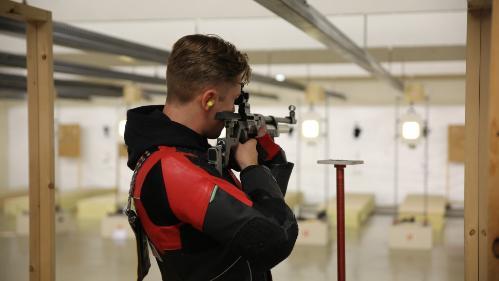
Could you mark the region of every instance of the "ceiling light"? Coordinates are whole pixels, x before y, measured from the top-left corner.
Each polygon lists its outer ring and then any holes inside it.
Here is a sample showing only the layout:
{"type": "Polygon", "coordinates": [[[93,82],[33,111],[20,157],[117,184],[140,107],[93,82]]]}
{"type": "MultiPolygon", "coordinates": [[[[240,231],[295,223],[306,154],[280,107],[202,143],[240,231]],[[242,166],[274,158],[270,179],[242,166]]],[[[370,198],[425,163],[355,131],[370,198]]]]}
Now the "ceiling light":
{"type": "Polygon", "coordinates": [[[122,61],[126,63],[132,63],[136,60],[133,58],[128,56],[122,55],[118,56],[118,58],[122,61]]]}
{"type": "Polygon", "coordinates": [[[286,78],[284,74],[280,73],[275,75],[275,79],[280,82],[283,82],[286,78]]]}

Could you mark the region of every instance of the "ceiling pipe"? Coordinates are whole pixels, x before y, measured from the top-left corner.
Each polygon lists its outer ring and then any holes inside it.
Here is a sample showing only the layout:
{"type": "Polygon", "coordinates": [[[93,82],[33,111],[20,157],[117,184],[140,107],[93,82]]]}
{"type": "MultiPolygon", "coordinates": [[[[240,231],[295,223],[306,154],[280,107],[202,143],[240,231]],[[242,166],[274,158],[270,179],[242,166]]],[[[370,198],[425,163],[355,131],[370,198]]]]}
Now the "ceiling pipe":
{"type": "MultiPolygon", "coordinates": [[[[117,79],[149,84],[160,85],[166,85],[166,79],[124,72],[78,64],[65,62],[54,60],[54,72],[79,75],[90,77],[117,79]]],[[[8,53],[0,52],[0,65],[2,65],[11,67],[26,68],[26,56],[8,53]]]]}
{"type": "Polygon", "coordinates": [[[394,77],[387,71],[370,55],[336,27],[323,15],[304,0],[254,0],[258,3],[295,26],[303,31],[311,37],[319,41],[334,50],[347,59],[355,63],[370,73],[377,77],[386,81],[399,91],[404,91],[404,85],[402,81],[394,77]]]}
{"type": "MultiPolygon", "coordinates": [[[[85,82],[86,81],[64,80],[56,79],[54,83],[59,97],[83,99],[93,96],[122,97],[123,95],[123,87],[119,85],[85,82]]],[[[7,74],[0,73],[0,89],[4,89],[26,91],[26,77],[17,75],[7,74]]],[[[143,89],[144,96],[159,95],[166,97],[166,91],[162,91],[147,89],[143,89]]],[[[252,93],[252,96],[268,99],[278,100],[278,96],[273,94],[259,93],[252,93]]],[[[63,73],[82,74],[72,70],[69,72],[61,72],[63,73]]],[[[1,59],[6,57],[1,55],[0,54],[0,66],[4,61],[1,59]]],[[[18,66],[16,65],[8,65],[11,66],[18,66]]]]}
{"type": "MultiPolygon", "coordinates": [[[[90,77],[104,78],[117,79],[149,84],[162,85],[166,85],[166,79],[162,78],[141,75],[95,67],[83,65],[82,64],[70,63],[54,60],[54,72],[61,73],[78,75],[90,77]]],[[[9,53],[0,52],[0,65],[11,67],[26,68],[26,57],[21,55],[9,53]]],[[[277,96],[273,94],[251,92],[252,95],[258,97],[278,100],[277,96]]],[[[264,80],[269,78],[263,76],[264,80]]]]}
{"type": "MultiPolygon", "coordinates": [[[[95,83],[83,81],[67,80],[55,79],[54,82],[58,98],[84,99],[88,99],[93,96],[106,97],[112,97],[121,98],[123,95],[123,86],[117,85],[95,83]]],[[[23,97],[26,93],[26,76],[0,73],[0,90],[14,91],[17,92],[23,97]]],[[[146,89],[143,92],[145,96],[160,95],[166,96],[166,92],[154,90],[146,89]]]]}
{"type": "MultiPolygon", "coordinates": [[[[122,98],[123,94],[123,87],[118,85],[114,85],[71,80],[67,80],[55,79],[54,81],[56,92],[58,97],[66,98],[87,99],[93,96],[122,98]]],[[[0,90],[7,90],[18,91],[22,93],[26,93],[26,76],[0,73],[0,90]]],[[[145,95],[166,95],[166,92],[160,91],[145,89],[144,92],[145,95]]]]}
{"type": "MultiPolygon", "coordinates": [[[[121,55],[152,62],[156,62],[165,65],[170,52],[155,48],[105,35],[79,28],[66,24],[58,22],[53,22],[53,40],[54,44],[58,45],[82,50],[93,51],[104,53],[121,55]]],[[[0,17],[0,30],[6,31],[18,35],[25,35],[25,24],[21,22],[15,21],[4,17],[0,17]]]]}
{"type": "MultiPolygon", "coordinates": [[[[83,29],[63,23],[57,22],[53,22],[53,40],[54,44],[77,49],[125,56],[141,60],[157,63],[162,65],[166,65],[168,56],[171,55],[169,51],[164,50],[128,41],[114,37],[83,29]]],[[[252,74],[252,81],[300,91],[304,91],[305,87],[301,84],[289,81],[278,81],[273,78],[258,74],[252,74]]],[[[15,34],[24,36],[25,32],[25,24],[4,17],[0,17],[0,30],[15,34]]]]}
{"type": "MultiPolygon", "coordinates": [[[[88,98],[92,96],[118,97],[122,97],[123,93],[122,87],[113,85],[106,85],[81,81],[63,80],[55,79],[54,81],[56,92],[59,97],[83,99],[81,98],[88,98]]],[[[18,90],[26,92],[27,81],[26,76],[0,73],[0,89],[18,90]]]]}
{"type": "Polygon", "coordinates": [[[26,98],[26,93],[27,92],[18,90],[12,89],[0,89],[0,99],[17,100],[22,100],[26,98]]]}

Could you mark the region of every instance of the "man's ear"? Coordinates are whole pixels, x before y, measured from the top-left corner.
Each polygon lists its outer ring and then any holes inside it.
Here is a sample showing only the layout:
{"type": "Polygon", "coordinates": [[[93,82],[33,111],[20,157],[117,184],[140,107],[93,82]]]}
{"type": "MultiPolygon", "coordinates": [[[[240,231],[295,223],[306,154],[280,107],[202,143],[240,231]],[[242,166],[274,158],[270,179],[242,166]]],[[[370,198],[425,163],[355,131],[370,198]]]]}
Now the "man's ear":
{"type": "Polygon", "coordinates": [[[206,89],[201,96],[201,105],[203,109],[207,111],[211,109],[215,104],[216,102],[217,92],[213,89],[206,89]]]}

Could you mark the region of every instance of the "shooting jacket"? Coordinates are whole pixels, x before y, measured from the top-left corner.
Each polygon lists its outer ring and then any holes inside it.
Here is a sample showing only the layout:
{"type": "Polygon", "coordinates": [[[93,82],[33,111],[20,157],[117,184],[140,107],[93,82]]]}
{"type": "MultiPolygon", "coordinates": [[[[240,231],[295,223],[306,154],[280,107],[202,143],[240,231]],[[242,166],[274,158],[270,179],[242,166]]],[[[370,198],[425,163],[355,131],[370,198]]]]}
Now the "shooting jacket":
{"type": "Polygon", "coordinates": [[[125,138],[129,156],[128,163],[129,169],[136,170],[133,182],[133,198],[139,225],[135,228],[139,260],[138,281],[147,274],[148,267],[147,243],[143,242],[145,236],[156,253],[156,258],[163,280],[171,281],[184,280],[272,280],[270,269],[282,261],[290,254],[296,240],[298,231],[296,219],[283,199],[293,164],[286,161],[284,153],[268,135],[258,140],[260,164],[248,167],[240,173],[241,183],[228,168],[221,174],[207,162],[207,151],[210,146],[205,138],[188,128],[171,120],[162,112],[164,106],[145,106],[128,111],[125,138]]]}

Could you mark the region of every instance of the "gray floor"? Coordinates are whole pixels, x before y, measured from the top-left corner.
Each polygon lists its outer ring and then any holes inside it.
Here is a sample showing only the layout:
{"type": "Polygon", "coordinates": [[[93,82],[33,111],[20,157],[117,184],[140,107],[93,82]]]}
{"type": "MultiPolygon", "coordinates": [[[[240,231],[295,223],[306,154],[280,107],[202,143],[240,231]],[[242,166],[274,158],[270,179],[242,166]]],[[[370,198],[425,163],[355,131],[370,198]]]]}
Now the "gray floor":
{"type": "MultiPolygon", "coordinates": [[[[373,216],[359,232],[349,232],[347,236],[347,280],[402,280],[406,281],[421,280],[455,281],[464,280],[464,256],[463,233],[464,223],[462,218],[448,218],[444,233],[438,239],[433,250],[429,252],[408,251],[402,252],[393,252],[388,249],[388,228],[392,220],[390,216],[373,216]]],[[[58,281],[69,280],[75,281],[86,280],[134,280],[136,263],[134,243],[130,241],[120,242],[99,238],[100,226],[97,222],[79,223],[80,232],[57,236],[56,253],[56,273],[58,281]]],[[[328,248],[297,246],[291,256],[273,270],[274,280],[302,280],[313,281],[336,280],[336,257],[335,240],[328,248]]],[[[0,280],[9,281],[28,280],[28,241],[26,237],[16,237],[12,231],[12,221],[3,217],[0,220],[0,280]]],[[[154,264],[146,280],[160,280],[160,273],[154,264]]]]}

